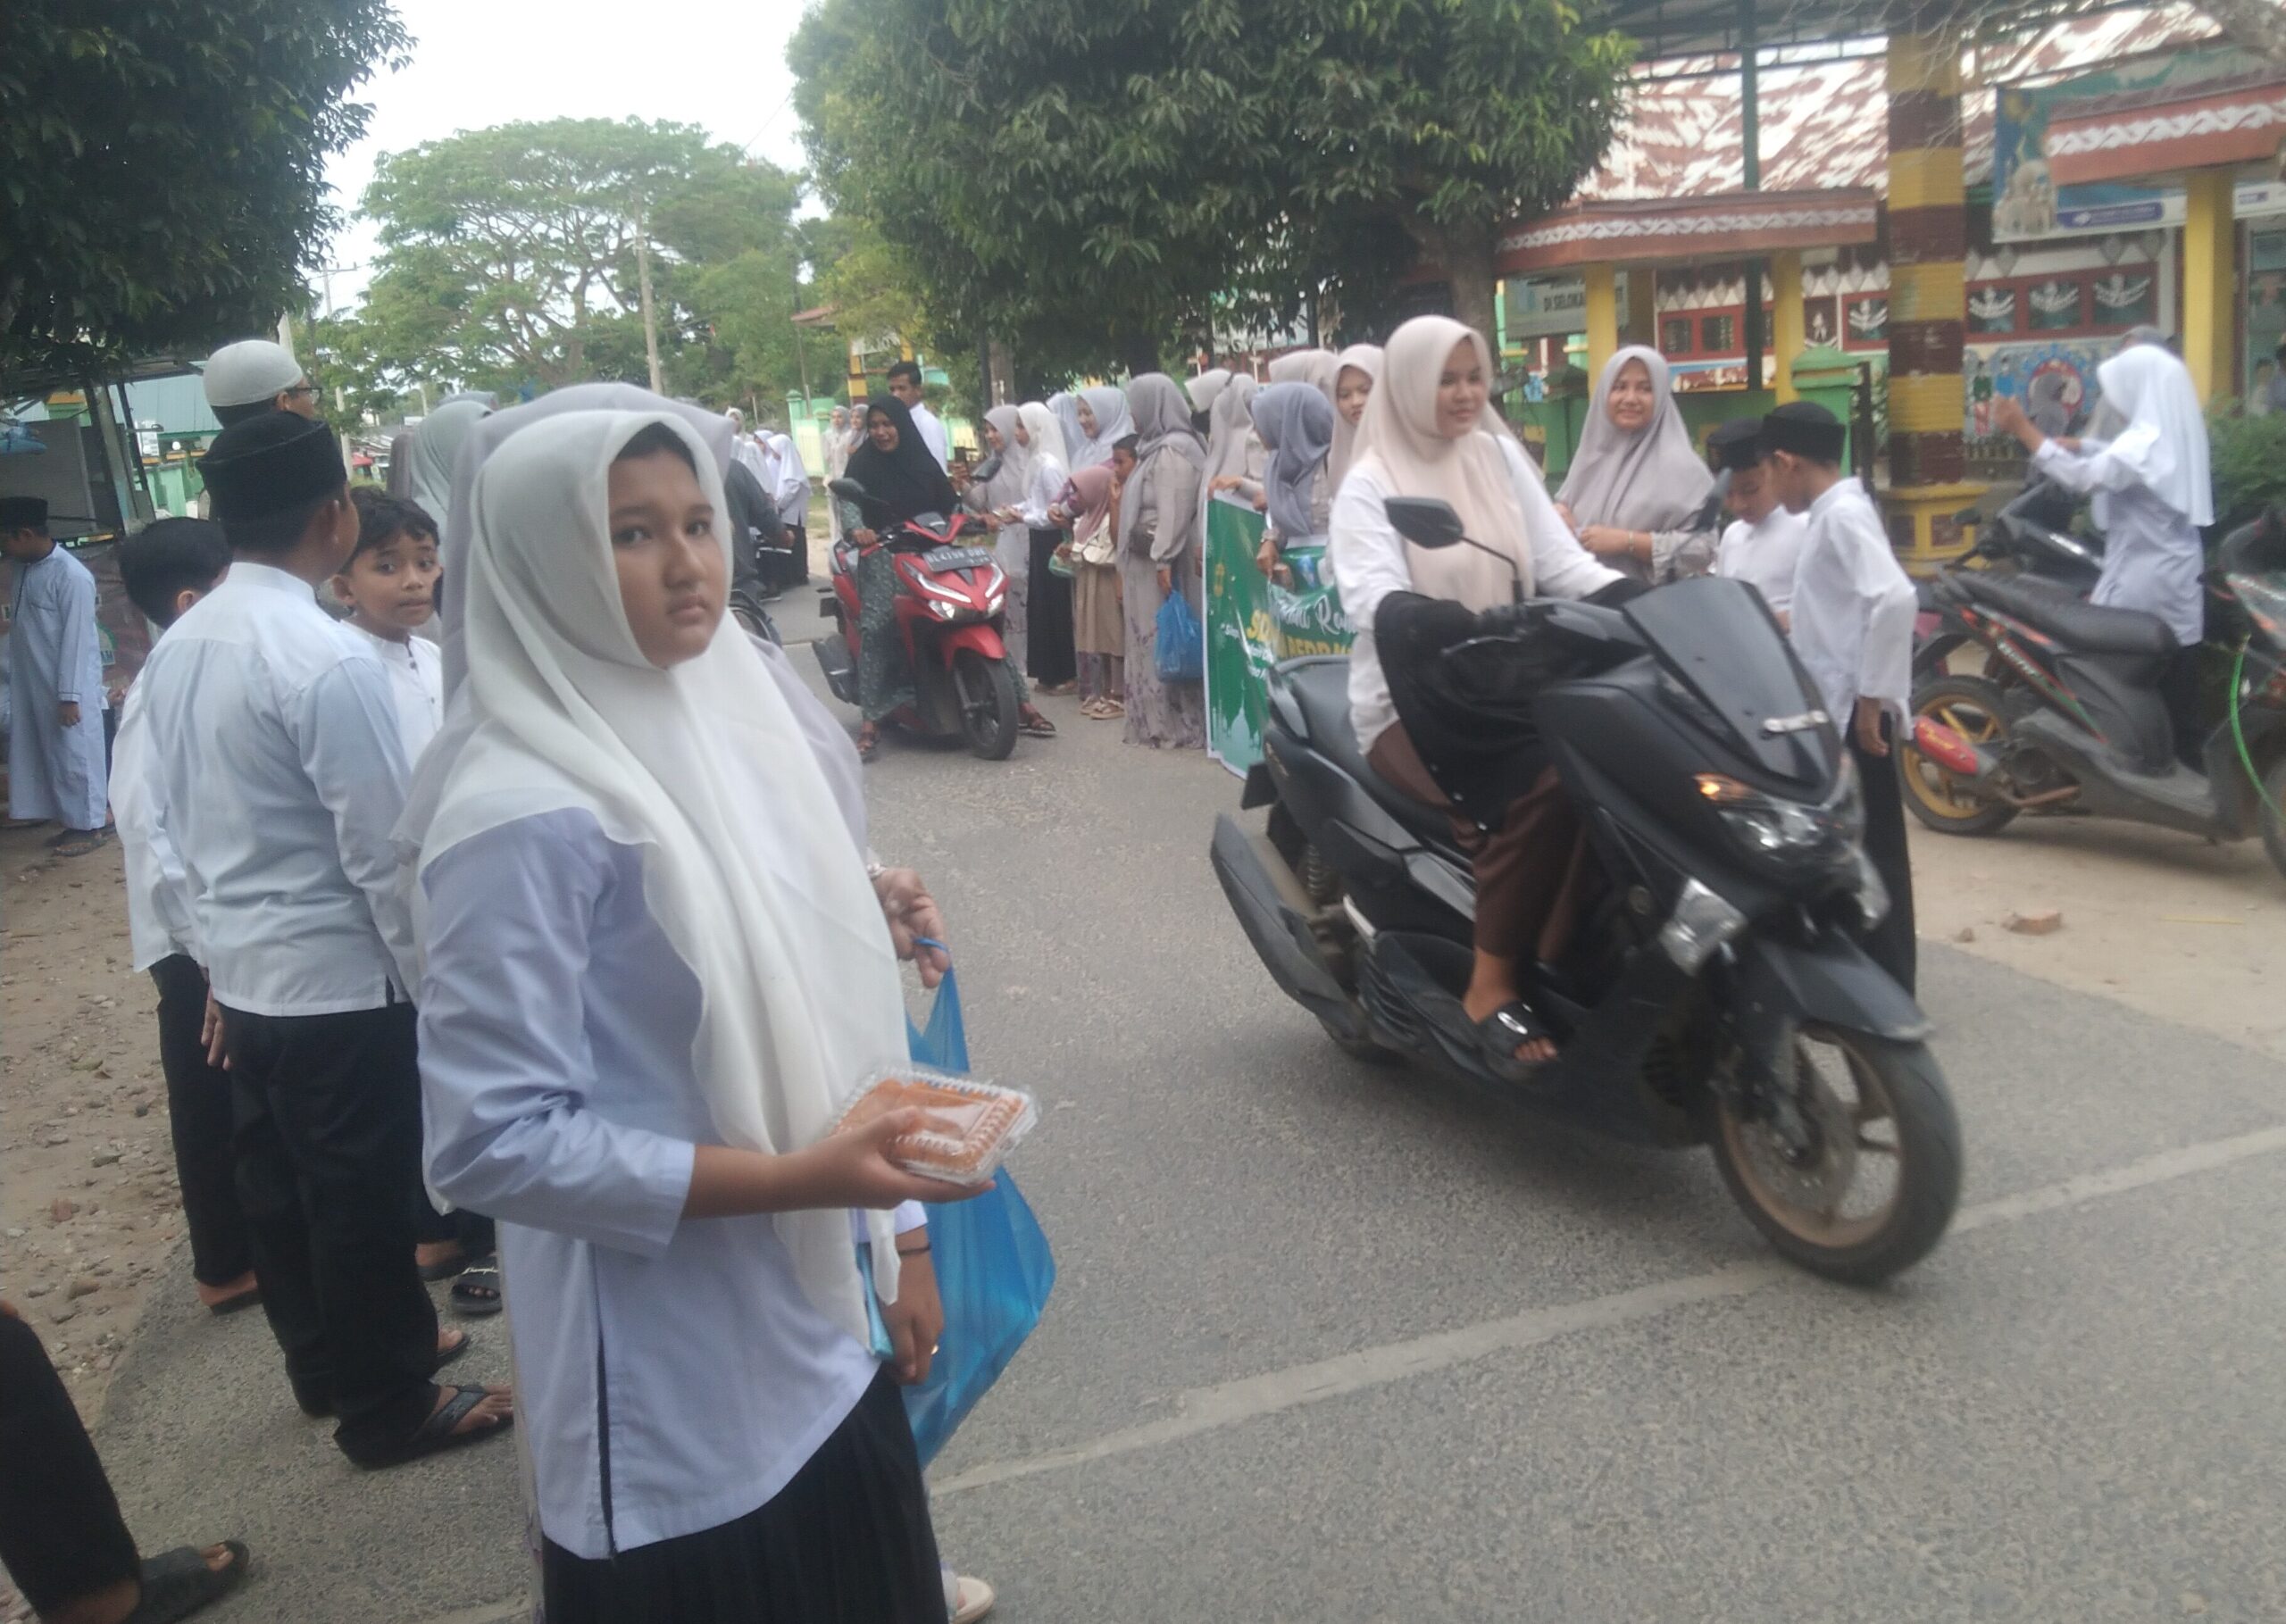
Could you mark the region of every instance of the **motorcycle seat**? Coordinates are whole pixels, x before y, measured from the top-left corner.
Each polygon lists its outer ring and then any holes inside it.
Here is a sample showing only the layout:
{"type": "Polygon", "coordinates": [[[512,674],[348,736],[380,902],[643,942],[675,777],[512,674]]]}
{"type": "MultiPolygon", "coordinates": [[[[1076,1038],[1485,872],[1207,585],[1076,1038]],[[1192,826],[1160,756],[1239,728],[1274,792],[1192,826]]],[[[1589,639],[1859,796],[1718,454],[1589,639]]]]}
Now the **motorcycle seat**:
{"type": "Polygon", "coordinates": [[[1358,745],[1352,721],[1347,689],[1348,659],[1339,655],[1319,655],[1292,660],[1279,667],[1279,676],[1301,709],[1311,745],[1356,779],[1377,804],[1413,834],[1440,847],[1455,847],[1452,822],[1448,813],[1418,801],[1382,778],[1367,761],[1358,745]]]}
{"type": "Polygon", "coordinates": [[[2140,611],[2096,605],[2005,578],[1981,572],[1962,572],[1951,578],[1965,596],[2051,637],[2075,653],[2165,658],[2176,654],[2179,645],[2173,629],[2160,618],[2140,611]]]}

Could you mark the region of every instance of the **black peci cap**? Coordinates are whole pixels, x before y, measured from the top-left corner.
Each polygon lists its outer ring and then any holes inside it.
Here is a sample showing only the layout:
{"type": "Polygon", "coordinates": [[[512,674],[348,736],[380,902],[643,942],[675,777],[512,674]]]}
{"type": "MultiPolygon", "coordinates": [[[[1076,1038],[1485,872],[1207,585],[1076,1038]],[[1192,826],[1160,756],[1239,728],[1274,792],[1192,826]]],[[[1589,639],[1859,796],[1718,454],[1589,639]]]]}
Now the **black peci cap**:
{"type": "Polygon", "coordinates": [[[284,513],[344,489],[348,480],[338,442],[328,425],[291,413],[271,412],[227,427],[214,440],[197,465],[213,500],[213,517],[224,522],[256,521],[284,513]]]}
{"type": "Polygon", "coordinates": [[[1709,431],[1706,446],[1718,469],[1736,471],[1753,468],[1763,461],[1765,450],[1763,439],[1763,420],[1756,417],[1727,421],[1709,431]]]}
{"type": "Polygon", "coordinates": [[[1808,401],[1795,401],[1778,407],[1762,420],[1761,440],[1767,451],[1783,451],[1805,456],[1818,462],[1837,464],[1841,461],[1846,443],[1846,429],[1829,409],[1808,401]]]}
{"type": "Polygon", "coordinates": [[[48,522],[49,504],[45,498],[34,496],[0,496],[0,531],[11,532],[23,529],[44,529],[48,522]]]}

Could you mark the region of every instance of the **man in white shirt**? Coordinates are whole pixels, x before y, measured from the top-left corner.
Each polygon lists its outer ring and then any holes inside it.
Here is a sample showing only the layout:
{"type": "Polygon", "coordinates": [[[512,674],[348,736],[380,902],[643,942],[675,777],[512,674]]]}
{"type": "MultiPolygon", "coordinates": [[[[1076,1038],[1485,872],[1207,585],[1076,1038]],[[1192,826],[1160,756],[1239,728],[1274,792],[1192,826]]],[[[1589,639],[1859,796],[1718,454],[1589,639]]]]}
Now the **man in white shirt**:
{"type": "Polygon", "coordinates": [[[888,383],[890,393],[906,405],[925,446],[941,467],[949,468],[949,440],[942,423],[925,404],[921,368],[914,362],[900,361],[888,369],[888,383]]]}
{"type": "Polygon", "coordinates": [[[158,789],[190,895],[234,1094],[238,1178],[269,1320],[302,1409],[338,1419],[335,1442],[360,1466],[388,1466],[505,1428],[511,1410],[505,1389],[439,1387],[430,1379],[439,1359],[466,1343],[461,1335],[444,1346],[413,1255],[421,1123],[411,987],[416,985],[414,936],[390,835],[405,804],[407,773],[388,677],[371,648],[328,620],[313,595],[354,551],[358,529],[338,444],[323,424],[275,412],[235,424],[218,437],[199,466],[234,556],[228,576],[161,638],[141,674],[158,789]]]}
{"type": "Polygon", "coordinates": [[[1708,434],[1707,447],[1730,479],[1723,506],[1734,518],[1720,537],[1713,572],[1720,577],[1744,580],[1757,589],[1783,625],[1787,623],[1797,567],[1807,528],[1804,517],[1789,512],[1779,501],[1770,477],[1761,436],[1761,419],[1750,418],[1724,422],[1708,434]]]}
{"type": "Polygon", "coordinates": [[[1762,421],[1771,480],[1785,507],[1809,519],[1795,580],[1790,629],[1798,654],[1816,684],[1835,727],[1842,730],[1857,766],[1865,801],[1866,853],[1890,893],[1890,911],[1863,937],[1866,949],[1909,993],[1915,989],[1916,962],[1910,871],[1901,791],[1891,745],[1909,710],[1912,633],[1917,605],[1913,586],[1896,559],[1881,517],[1858,480],[1841,474],[1846,430],[1830,411],[1807,401],[1781,406],[1762,421]]]}
{"type": "Polygon", "coordinates": [[[319,415],[316,388],[286,347],[271,340],[254,338],[226,345],[210,355],[203,372],[203,387],[210,409],[224,427],[277,411],[315,420],[319,415]]]}
{"type": "MultiPolygon", "coordinates": [[[[110,796],[124,862],[133,969],[149,971],[157,992],[159,1056],[166,1085],[170,1128],[197,1296],[212,1312],[229,1312],[259,1302],[253,1245],[236,1187],[230,1078],[210,1061],[204,1029],[209,992],[192,925],[193,902],[169,832],[144,713],[153,686],[138,680],[128,690],[114,748],[110,796]]],[[[219,585],[232,561],[220,526],[199,519],[164,519],[121,543],[116,560],[127,596],[162,635],[193,604],[219,585]]]]}

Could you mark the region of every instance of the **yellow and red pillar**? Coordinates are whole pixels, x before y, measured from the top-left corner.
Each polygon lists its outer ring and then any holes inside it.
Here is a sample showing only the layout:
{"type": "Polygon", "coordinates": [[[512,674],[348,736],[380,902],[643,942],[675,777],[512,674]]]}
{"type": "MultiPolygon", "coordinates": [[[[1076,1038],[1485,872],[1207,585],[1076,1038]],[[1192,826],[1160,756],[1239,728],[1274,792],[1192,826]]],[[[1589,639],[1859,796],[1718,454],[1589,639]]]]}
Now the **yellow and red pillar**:
{"type": "Polygon", "coordinates": [[[1952,30],[1890,36],[1887,48],[1890,307],[1888,327],[1890,487],[1887,503],[1891,539],[1911,570],[1928,572],[1970,545],[1953,516],[1982,490],[1965,480],[1963,364],[1966,228],[1961,144],[1959,38],[1952,30]]]}

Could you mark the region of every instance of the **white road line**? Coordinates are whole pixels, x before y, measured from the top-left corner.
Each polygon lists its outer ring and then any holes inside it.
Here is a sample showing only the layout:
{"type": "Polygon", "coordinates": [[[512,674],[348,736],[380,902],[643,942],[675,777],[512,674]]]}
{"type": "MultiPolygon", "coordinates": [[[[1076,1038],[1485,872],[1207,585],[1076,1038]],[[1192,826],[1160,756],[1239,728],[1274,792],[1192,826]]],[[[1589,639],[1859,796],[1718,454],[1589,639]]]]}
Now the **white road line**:
{"type": "MultiPolygon", "coordinates": [[[[1743,1296],[1798,1271],[1773,1260],[1759,1260],[1579,1303],[1540,1309],[1181,1393],[1175,1399],[1176,1414],[1060,1450],[979,1466],[930,1485],[935,1499],[1144,1450],[1255,1419],[1575,1334],[1627,1325],[1689,1305],[1743,1296]]],[[[2286,1149],[2286,1125],[2163,1152],[2103,1172],[2083,1175],[1963,1209],[1951,1230],[1961,1234],[2063,1210],[2286,1149]]]]}

